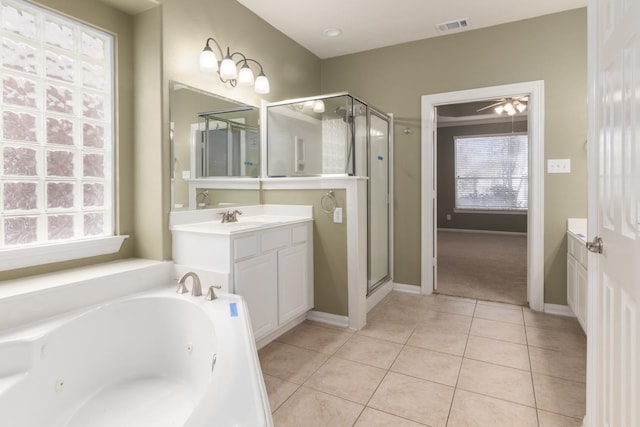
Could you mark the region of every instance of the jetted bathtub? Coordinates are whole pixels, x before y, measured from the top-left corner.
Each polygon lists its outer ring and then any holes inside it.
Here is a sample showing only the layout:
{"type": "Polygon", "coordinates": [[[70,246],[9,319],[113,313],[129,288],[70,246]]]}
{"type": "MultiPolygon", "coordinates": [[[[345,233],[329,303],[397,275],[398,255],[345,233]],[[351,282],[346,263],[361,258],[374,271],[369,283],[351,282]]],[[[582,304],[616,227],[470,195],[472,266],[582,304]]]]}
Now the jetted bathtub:
{"type": "Polygon", "coordinates": [[[127,297],[11,331],[0,334],[0,426],[23,427],[179,427],[273,426],[270,410],[244,300],[236,295],[223,295],[212,301],[186,294],[176,294],[174,288],[164,288],[127,297]]]}

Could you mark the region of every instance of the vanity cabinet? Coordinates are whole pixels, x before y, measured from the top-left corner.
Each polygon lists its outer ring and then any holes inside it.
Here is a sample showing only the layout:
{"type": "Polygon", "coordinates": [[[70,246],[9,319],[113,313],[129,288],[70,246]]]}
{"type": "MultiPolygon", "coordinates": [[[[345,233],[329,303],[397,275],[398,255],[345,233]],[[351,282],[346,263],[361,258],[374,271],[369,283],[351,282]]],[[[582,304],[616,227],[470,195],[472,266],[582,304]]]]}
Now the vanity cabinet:
{"type": "Polygon", "coordinates": [[[258,340],[275,331],[281,326],[305,313],[313,307],[313,287],[311,267],[312,263],[312,231],[311,222],[264,231],[248,233],[232,238],[231,245],[234,256],[232,281],[232,292],[244,296],[249,308],[255,338],[258,340]]]}
{"type": "Polygon", "coordinates": [[[567,257],[567,301],[569,306],[573,311],[582,327],[585,332],[587,332],[588,277],[587,275],[588,267],[587,262],[588,256],[585,242],[574,234],[569,232],[567,235],[567,244],[568,248],[567,257]]]}

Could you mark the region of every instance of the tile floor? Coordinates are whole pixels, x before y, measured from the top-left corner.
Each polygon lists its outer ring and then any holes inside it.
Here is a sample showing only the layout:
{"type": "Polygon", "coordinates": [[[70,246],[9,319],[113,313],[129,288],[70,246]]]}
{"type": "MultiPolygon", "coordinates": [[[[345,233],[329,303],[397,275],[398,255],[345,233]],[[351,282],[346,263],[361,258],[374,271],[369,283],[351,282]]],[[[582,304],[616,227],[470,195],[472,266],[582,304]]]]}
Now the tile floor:
{"type": "Polygon", "coordinates": [[[519,306],[443,296],[425,296],[393,292],[369,313],[367,326],[358,332],[312,322],[303,323],[260,350],[259,355],[276,427],[325,426],[352,426],[363,427],[390,426],[567,427],[580,426],[585,410],[586,338],[575,319],[537,313],[519,306]]]}

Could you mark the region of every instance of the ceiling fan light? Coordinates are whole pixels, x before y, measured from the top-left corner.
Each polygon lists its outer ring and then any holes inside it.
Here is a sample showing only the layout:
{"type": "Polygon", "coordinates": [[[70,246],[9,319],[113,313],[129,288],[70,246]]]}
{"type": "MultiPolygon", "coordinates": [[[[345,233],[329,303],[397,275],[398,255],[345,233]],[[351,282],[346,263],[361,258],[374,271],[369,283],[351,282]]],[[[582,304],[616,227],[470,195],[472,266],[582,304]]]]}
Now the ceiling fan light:
{"type": "Polygon", "coordinates": [[[518,112],[522,112],[521,113],[525,111],[527,107],[526,105],[527,104],[519,103],[516,106],[516,110],[517,108],[518,112]]]}
{"type": "Polygon", "coordinates": [[[495,106],[494,111],[498,114],[502,114],[504,111],[504,107],[501,105],[500,105],[496,107],[495,106]]]}
{"type": "Polygon", "coordinates": [[[515,112],[515,109],[511,102],[507,102],[504,106],[504,110],[508,113],[515,112]]]}
{"type": "Polygon", "coordinates": [[[316,100],[313,105],[313,112],[317,113],[321,113],[325,112],[325,105],[323,101],[321,100],[316,100]]]}

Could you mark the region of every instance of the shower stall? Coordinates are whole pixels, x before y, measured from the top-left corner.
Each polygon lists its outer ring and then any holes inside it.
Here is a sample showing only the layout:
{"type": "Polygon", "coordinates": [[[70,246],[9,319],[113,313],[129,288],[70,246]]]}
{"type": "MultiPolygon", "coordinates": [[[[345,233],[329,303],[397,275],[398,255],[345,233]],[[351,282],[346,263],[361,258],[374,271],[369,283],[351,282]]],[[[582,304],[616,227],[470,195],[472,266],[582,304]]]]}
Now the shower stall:
{"type": "Polygon", "coordinates": [[[371,294],[380,286],[390,280],[391,274],[390,246],[391,242],[390,205],[391,182],[390,177],[390,160],[392,137],[392,117],[347,93],[342,93],[266,104],[267,135],[266,154],[266,177],[298,177],[353,176],[367,177],[367,295],[371,294]]]}

